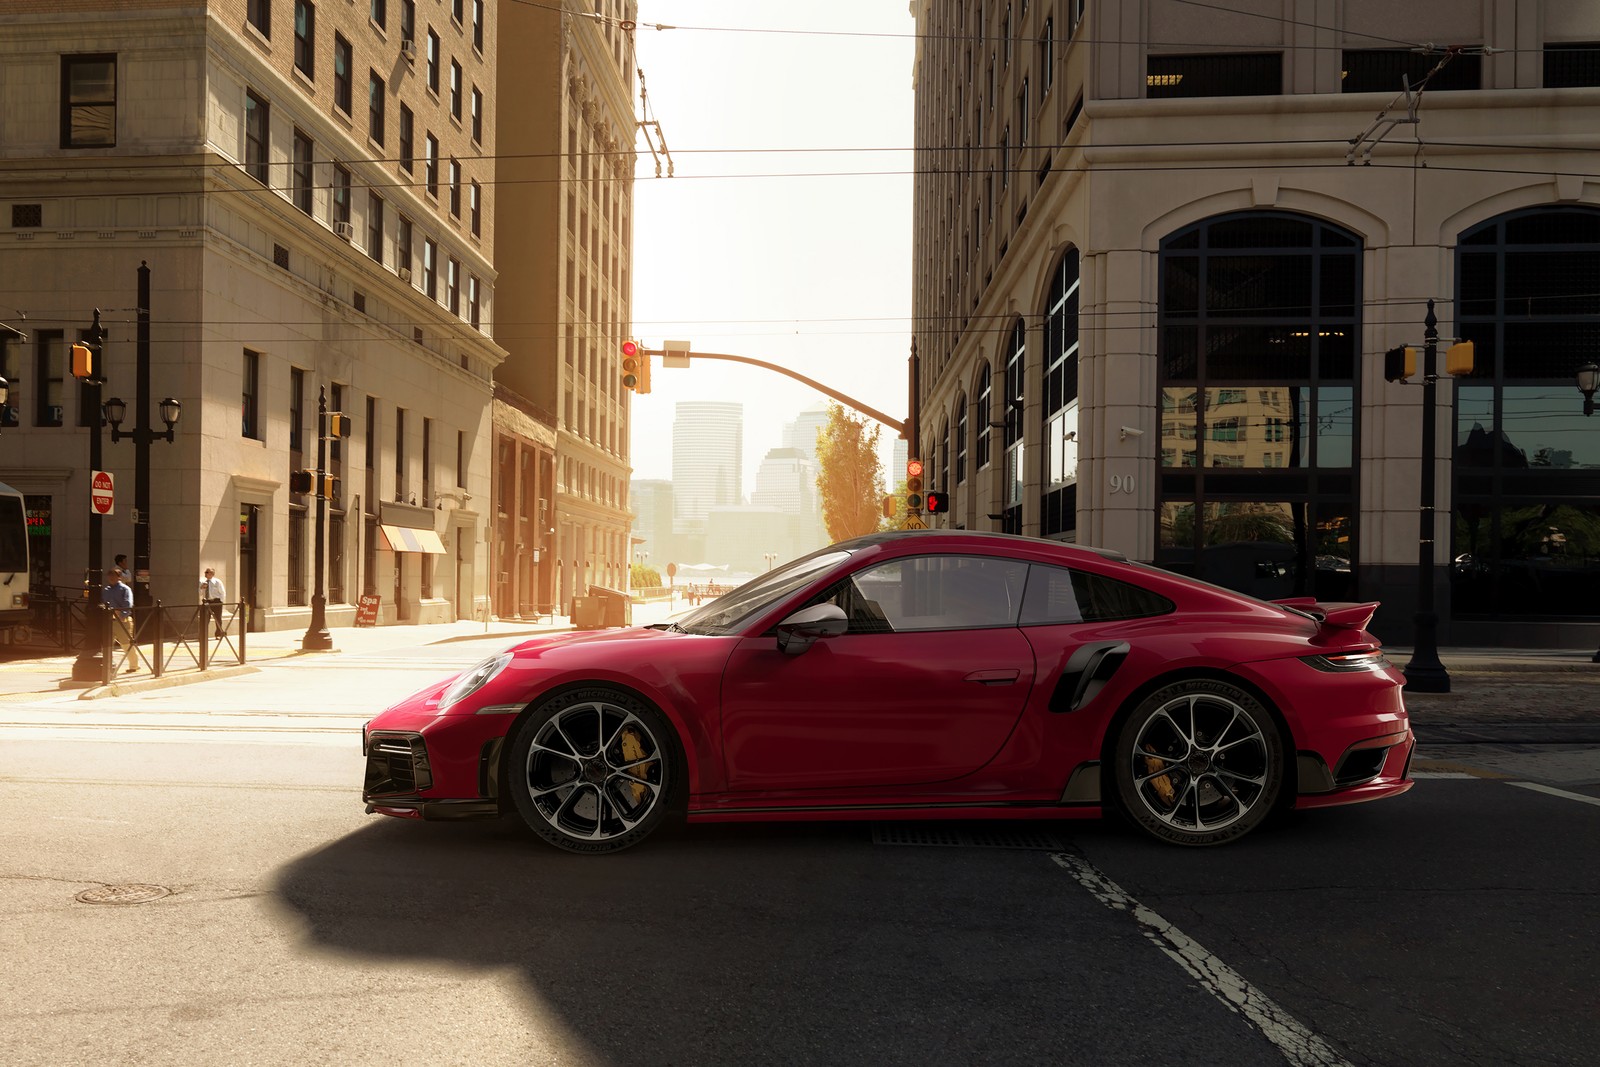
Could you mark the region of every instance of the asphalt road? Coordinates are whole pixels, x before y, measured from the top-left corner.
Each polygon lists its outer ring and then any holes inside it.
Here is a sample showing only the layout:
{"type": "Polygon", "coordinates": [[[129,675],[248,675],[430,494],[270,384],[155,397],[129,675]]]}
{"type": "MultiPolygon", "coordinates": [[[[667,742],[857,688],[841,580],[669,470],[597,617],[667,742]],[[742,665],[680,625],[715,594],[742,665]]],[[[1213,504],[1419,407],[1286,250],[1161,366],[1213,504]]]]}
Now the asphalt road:
{"type": "Polygon", "coordinates": [[[617,857],[572,857],[541,845],[516,823],[418,824],[362,815],[357,725],[370,711],[484,650],[470,643],[265,666],[261,673],[110,701],[7,705],[0,756],[0,1063],[949,1064],[1591,1064],[1600,1035],[1600,907],[1600,736],[1521,723],[1515,733],[1440,724],[1419,755],[1428,776],[1397,800],[1300,816],[1225,849],[1190,851],[1154,845],[1115,824],[682,827],[617,857]],[[80,904],[77,893],[137,884],[170,891],[143,904],[80,904]]]}

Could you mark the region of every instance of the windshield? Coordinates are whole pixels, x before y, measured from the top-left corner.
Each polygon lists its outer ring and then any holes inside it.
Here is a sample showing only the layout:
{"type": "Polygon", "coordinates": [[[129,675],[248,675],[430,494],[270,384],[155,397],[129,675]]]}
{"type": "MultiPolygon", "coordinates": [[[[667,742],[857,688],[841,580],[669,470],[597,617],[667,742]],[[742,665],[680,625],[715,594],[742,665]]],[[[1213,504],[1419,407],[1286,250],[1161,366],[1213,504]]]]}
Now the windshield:
{"type": "Polygon", "coordinates": [[[678,621],[673,629],[703,635],[726,635],[736,632],[747,619],[763,611],[827,570],[850,558],[848,551],[825,551],[793,561],[775,570],[768,572],[707,604],[678,621]]]}

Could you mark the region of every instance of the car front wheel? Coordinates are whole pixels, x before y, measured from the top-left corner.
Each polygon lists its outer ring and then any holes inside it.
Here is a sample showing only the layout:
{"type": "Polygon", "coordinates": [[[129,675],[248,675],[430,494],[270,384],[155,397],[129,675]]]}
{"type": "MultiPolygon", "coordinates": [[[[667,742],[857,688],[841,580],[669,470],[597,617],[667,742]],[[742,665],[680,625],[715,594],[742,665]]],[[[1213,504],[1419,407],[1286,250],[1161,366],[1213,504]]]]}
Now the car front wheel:
{"type": "Polygon", "coordinates": [[[510,787],[517,811],[536,834],[557,847],[580,853],[616,852],[642,841],[665,820],[678,773],[671,724],[658,710],[630,695],[610,689],[584,689],[565,692],[543,703],[520,725],[513,739],[509,767],[510,787]]]}
{"type": "Polygon", "coordinates": [[[1163,841],[1185,845],[1215,845],[1235,840],[1260,824],[1272,812],[1284,783],[1284,759],[1281,735],[1275,720],[1259,700],[1235,685],[1215,679],[1190,679],[1166,686],[1144,699],[1125,722],[1116,741],[1117,785],[1122,807],[1140,828],[1163,841]]]}

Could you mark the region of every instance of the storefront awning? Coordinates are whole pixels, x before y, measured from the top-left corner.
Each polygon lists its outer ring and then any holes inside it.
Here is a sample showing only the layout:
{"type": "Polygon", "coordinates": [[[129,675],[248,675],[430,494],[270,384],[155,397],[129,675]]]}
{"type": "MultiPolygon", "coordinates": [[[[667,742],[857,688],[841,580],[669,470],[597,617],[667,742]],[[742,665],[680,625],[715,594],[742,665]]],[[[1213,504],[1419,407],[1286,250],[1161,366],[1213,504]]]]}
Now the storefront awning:
{"type": "Polygon", "coordinates": [[[433,554],[445,554],[445,549],[438,534],[433,531],[393,525],[380,525],[379,529],[387,546],[391,551],[402,552],[417,552],[433,554]]]}

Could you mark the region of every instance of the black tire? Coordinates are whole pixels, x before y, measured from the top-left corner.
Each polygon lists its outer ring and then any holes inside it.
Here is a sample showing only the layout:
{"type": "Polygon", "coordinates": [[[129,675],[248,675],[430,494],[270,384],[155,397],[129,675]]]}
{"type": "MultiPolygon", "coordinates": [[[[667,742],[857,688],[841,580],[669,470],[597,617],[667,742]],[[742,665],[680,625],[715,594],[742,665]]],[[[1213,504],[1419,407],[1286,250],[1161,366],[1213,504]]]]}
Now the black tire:
{"type": "Polygon", "coordinates": [[[682,773],[676,738],[669,720],[655,708],[633,696],[611,688],[594,687],[564,692],[542,703],[517,729],[510,748],[507,785],[519,815],[536,834],[558,848],[577,853],[609,853],[628,848],[649,836],[667,816],[682,773]]]}
{"type": "Polygon", "coordinates": [[[1119,799],[1124,812],[1143,830],[1161,841],[1188,846],[1216,845],[1236,840],[1256,827],[1273,812],[1284,783],[1285,761],[1281,732],[1273,716],[1259,700],[1238,686],[1216,679],[1189,679],[1165,686],[1142,701],[1122,725],[1115,746],[1115,774],[1119,799]]]}

